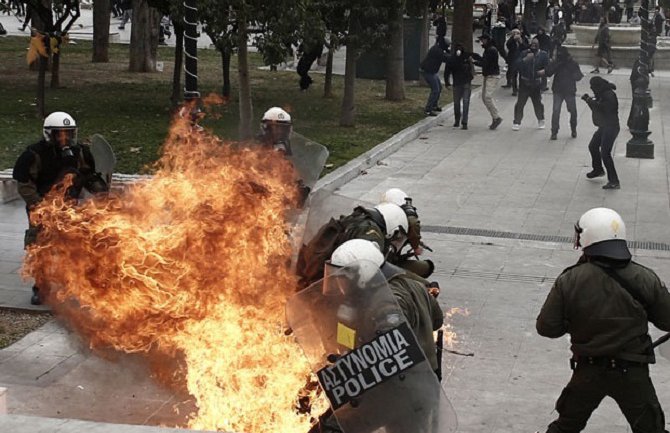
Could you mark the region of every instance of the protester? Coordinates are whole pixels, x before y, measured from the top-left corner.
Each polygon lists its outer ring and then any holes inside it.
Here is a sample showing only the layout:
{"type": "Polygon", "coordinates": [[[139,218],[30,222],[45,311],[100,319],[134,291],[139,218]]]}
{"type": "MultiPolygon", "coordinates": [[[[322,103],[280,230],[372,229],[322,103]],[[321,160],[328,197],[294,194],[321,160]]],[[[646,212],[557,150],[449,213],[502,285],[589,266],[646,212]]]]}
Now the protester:
{"type": "Polygon", "coordinates": [[[520,130],[524,107],[529,97],[532,102],[538,123],[538,128],[542,129],[545,127],[544,112],[544,108],[541,98],[541,94],[545,73],[544,69],[548,64],[549,60],[548,55],[545,51],[539,49],[539,43],[536,37],[531,42],[530,48],[521,53],[521,58],[518,63],[519,77],[519,92],[517,101],[514,110],[514,120],[512,129],[516,131],[520,130]]]}
{"type": "Polygon", "coordinates": [[[120,30],[124,30],[127,22],[131,20],[132,14],[132,0],[121,0],[119,7],[120,7],[123,12],[122,16],[121,23],[118,28],[120,30]]]}
{"type": "Polygon", "coordinates": [[[662,10],[660,6],[656,6],[654,14],[653,19],[654,28],[656,37],[664,35],[663,34],[663,26],[665,21],[665,17],[662,10]]]}
{"type": "Polygon", "coordinates": [[[592,161],[592,171],[585,176],[590,179],[603,176],[607,173],[608,182],[602,189],[620,189],[620,182],[616,172],[612,155],[612,150],[620,129],[618,115],[618,101],[615,91],[617,86],[598,76],[590,78],[590,86],[594,94],[594,98],[585,93],[582,97],[592,111],[592,120],[597,129],[588,145],[592,161]]]}
{"type": "Polygon", "coordinates": [[[519,29],[513,29],[511,35],[506,44],[507,52],[507,59],[506,59],[508,67],[506,74],[507,82],[503,87],[512,87],[512,95],[517,97],[518,91],[518,72],[517,67],[523,51],[529,48],[529,44],[519,29]]]}
{"type": "Polygon", "coordinates": [[[545,69],[545,75],[549,77],[554,76],[552,84],[553,102],[550,140],[556,140],[559,129],[560,114],[563,101],[565,101],[567,109],[570,114],[570,120],[571,134],[572,138],[577,138],[577,113],[575,97],[576,91],[576,82],[584,78],[579,66],[572,58],[566,48],[561,46],[557,50],[556,59],[551,61],[545,69]]]}
{"type": "Polygon", "coordinates": [[[452,78],[452,89],[454,108],[454,127],[460,127],[464,130],[468,130],[468,118],[471,90],[471,82],[474,77],[472,58],[472,54],[466,52],[462,44],[456,44],[454,48],[454,54],[449,56],[445,64],[445,82],[450,74],[452,78]]]}
{"type": "Polygon", "coordinates": [[[611,60],[611,48],[609,28],[605,19],[603,18],[600,23],[600,25],[595,37],[594,44],[598,44],[597,52],[596,56],[597,60],[595,67],[590,73],[599,73],[599,66],[604,63],[607,67],[608,74],[610,74],[614,68],[614,64],[611,60]]]}
{"type": "Polygon", "coordinates": [[[479,39],[484,50],[483,55],[473,53],[471,57],[476,65],[482,68],[483,81],[482,100],[492,118],[492,122],[489,126],[490,129],[494,130],[502,123],[502,119],[499,114],[494,100],[493,95],[497,87],[500,78],[499,59],[499,55],[494,43],[489,35],[486,34],[479,38],[479,39]]]}
{"type": "Polygon", "coordinates": [[[633,11],[630,19],[628,19],[628,23],[632,25],[641,25],[641,19],[639,16],[637,11],[633,11]]]}
{"type": "Polygon", "coordinates": [[[540,335],[551,338],[561,338],[566,334],[570,334],[572,355],[570,362],[572,377],[556,402],[558,418],[547,427],[547,433],[577,433],[583,430],[593,412],[606,395],[614,399],[634,432],[663,433],[665,429],[664,415],[649,374],[649,365],[654,363],[655,359],[648,327],[649,322],[659,329],[670,332],[670,294],[664,284],[652,270],[634,262],[626,244],[626,231],[624,222],[618,213],[609,208],[594,208],[583,214],[575,226],[575,248],[581,248],[583,253],[576,264],[565,269],[554,283],[537,318],[536,329],[540,335]]]}
{"type": "Polygon", "coordinates": [[[447,59],[447,55],[440,42],[437,41],[429,50],[425,57],[421,62],[420,66],[424,79],[431,88],[424,111],[427,116],[437,116],[437,112],[441,111],[439,104],[439,100],[442,88],[439,76],[439,71],[442,64],[447,59]]]}

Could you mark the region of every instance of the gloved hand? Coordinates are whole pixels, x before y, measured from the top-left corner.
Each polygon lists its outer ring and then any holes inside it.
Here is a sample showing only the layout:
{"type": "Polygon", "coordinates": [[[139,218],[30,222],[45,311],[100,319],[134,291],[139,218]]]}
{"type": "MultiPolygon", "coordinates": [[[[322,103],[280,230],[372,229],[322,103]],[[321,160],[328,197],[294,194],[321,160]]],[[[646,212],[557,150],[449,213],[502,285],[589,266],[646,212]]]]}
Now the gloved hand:
{"type": "Polygon", "coordinates": [[[435,298],[439,297],[440,291],[440,287],[438,282],[436,281],[431,281],[428,286],[428,290],[429,294],[435,298]]]}

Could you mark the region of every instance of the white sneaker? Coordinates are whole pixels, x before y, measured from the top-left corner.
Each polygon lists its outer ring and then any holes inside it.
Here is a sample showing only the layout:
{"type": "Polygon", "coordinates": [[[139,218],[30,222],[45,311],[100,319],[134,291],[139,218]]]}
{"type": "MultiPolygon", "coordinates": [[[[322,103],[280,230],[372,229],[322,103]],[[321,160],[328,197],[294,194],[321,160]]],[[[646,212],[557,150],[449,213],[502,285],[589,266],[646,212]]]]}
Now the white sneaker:
{"type": "Polygon", "coordinates": [[[512,130],[516,131],[520,130],[521,125],[519,124],[514,123],[512,126],[512,130]]]}
{"type": "Polygon", "coordinates": [[[538,129],[545,129],[545,121],[543,120],[539,120],[538,123],[538,129]]]}

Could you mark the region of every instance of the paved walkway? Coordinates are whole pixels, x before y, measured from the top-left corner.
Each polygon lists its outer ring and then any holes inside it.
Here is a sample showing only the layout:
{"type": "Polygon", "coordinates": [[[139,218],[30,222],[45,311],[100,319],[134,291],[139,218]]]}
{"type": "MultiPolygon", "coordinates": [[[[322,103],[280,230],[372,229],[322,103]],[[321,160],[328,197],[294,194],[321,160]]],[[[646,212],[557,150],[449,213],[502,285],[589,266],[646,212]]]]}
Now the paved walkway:
{"type": "MultiPolygon", "coordinates": [[[[575,221],[588,208],[605,205],[618,210],[626,221],[629,240],[636,242],[634,252],[640,262],[655,269],[663,279],[670,282],[670,207],[666,137],[670,123],[661,115],[670,109],[670,75],[664,74],[651,82],[656,107],[651,111],[652,138],[656,144],[654,160],[625,159],[625,144],[630,136],[624,127],[617,141],[615,160],[623,188],[618,191],[602,191],[603,179],[587,180],[584,176],[589,169],[588,142],[593,131],[588,108],[578,100],[579,118],[578,139],[569,138],[566,112],[562,117],[563,126],[557,141],[549,141],[549,129],[537,130],[530,103],[520,132],[510,130],[515,99],[503,88],[496,95],[504,122],[496,132],[487,129],[490,120],[480,100],[472,100],[470,130],[451,129],[452,118],[448,109],[438,119],[441,123],[341,188],[343,196],[375,202],[381,192],[392,186],[401,187],[413,197],[422,218],[425,240],[436,252],[431,254],[437,265],[436,276],[444,290],[440,300],[445,308],[461,307],[469,314],[451,316],[450,323],[459,340],[452,349],[475,356],[444,354],[445,388],[459,414],[459,431],[477,433],[540,431],[554,418],[553,403],[569,376],[567,339],[549,340],[536,336],[533,321],[555,277],[578,258],[568,241],[575,221]]],[[[8,412],[17,414],[135,424],[157,425],[172,417],[172,407],[182,399],[154,385],[132,358],[113,363],[92,356],[54,321],[0,352],[0,386],[9,387],[8,412]]],[[[22,282],[17,272],[21,261],[22,234],[26,221],[21,202],[0,206],[0,305],[26,307],[30,285],[22,282]]],[[[590,421],[587,432],[615,433],[628,431],[627,424],[612,401],[605,401],[590,421]]],[[[670,361],[660,358],[652,370],[661,403],[670,411],[670,361]]],[[[617,82],[621,117],[625,122],[631,102],[626,70],[605,77],[617,82]]],[[[545,94],[546,116],[550,116],[550,94],[545,94]]],[[[586,89],[589,76],[580,85],[579,95],[586,89]]],[[[0,419],[0,426],[21,425],[0,419]]]]}

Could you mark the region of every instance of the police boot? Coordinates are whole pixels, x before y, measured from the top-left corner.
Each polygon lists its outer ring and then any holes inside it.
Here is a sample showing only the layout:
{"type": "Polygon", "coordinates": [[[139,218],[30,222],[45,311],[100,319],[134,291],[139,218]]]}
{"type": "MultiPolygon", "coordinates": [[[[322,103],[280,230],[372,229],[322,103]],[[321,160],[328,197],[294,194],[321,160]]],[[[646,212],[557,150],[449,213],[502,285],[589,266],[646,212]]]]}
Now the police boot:
{"type": "Polygon", "coordinates": [[[30,303],[33,305],[40,305],[43,303],[42,302],[39,295],[39,288],[35,285],[33,285],[32,290],[33,293],[31,297],[30,303]]]}

